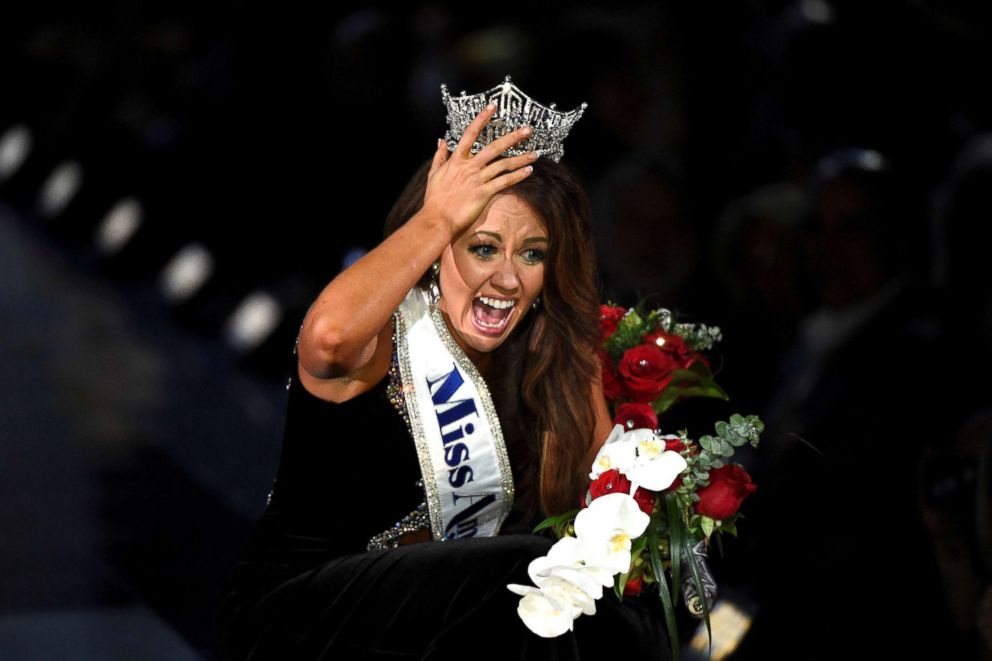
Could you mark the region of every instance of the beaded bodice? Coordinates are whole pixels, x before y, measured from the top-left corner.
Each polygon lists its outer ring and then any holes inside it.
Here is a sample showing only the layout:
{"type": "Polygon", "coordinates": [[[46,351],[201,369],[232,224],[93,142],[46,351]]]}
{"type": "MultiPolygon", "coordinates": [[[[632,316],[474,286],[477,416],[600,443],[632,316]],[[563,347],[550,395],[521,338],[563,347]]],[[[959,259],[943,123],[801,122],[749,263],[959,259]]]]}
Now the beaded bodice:
{"type": "MultiPolygon", "coordinates": [[[[431,531],[431,526],[426,497],[417,507],[387,529],[373,536],[368,542],[367,550],[374,550],[397,547],[403,535],[421,530],[431,531]]],[[[402,419],[412,438],[412,431],[405,403],[405,398],[398,361],[395,314],[393,320],[392,351],[390,363],[388,370],[386,391],[389,401],[402,419]]],[[[416,481],[417,487],[423,488],[423,479],[416,481]]]]}

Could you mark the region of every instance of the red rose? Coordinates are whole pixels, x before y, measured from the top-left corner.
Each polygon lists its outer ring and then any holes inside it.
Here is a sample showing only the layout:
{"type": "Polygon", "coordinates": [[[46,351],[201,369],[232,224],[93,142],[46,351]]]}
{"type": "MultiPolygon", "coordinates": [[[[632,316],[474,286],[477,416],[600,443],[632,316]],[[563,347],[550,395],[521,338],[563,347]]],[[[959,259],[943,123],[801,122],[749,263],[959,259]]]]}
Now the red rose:
{"type": "Polygon", "coordinates": [[[616,400],[620,398],[622,394],[621,386],[610,358],[601,348],[597,353],[599,357],[601,366],[601,377],[604,395],[608,400],[616,400]]]}
{"type": "Polygon", "coordinates": [[[639,487],[638,488],[633,497],[638,506],[644,513],[649,515],[653,513],[655,502],[655,494],[649,490],[639,487]]]}
{"type": "Polygon", "coordinates": [[[683,367],[672,355],[664,352],[656,344],[641,344],[626,351],[619,362],[617,370],[620,377],[624,393],[635,402],[650,402],[657,399],[671,380],[673,370],[683,367]]]}
{"type": "Polygon", "coordinates": [[[757,486],[752,482],[751,477],[742,467],[736,464],[728,464],[718,468],[711,470],[709,474],[709,485],[698,490],[700,500],[695,503],[695,508],[698,513],[716,520],[724,520],[734,515],[745,498],[756,490],[757,486]]]}
{"type": "MultiPolygon", "coordinates": [[[[601,496],[611,493],[630,493],[631,481],[615,469],[611,469],[602,473],[596,480],[591,483],[589,489],[590,495],[593,500],[601,496]]],[[[638,488],[633,497],[641,510],[647,514],[652,514],[654,507],[654,494],[646,489],[638,488]]]]}
{"type": "Polygon", "coordinates": [[[638,575],[631,577],[629,577],[624,586],[624,596],[636,596],[642,591],[644,584],[643,575],[638,575]]]}
{"type": "Polygon", "coordinates": [[[627,312],[625,308],[617,306],[600,305],[600,326],[602,334],[602,338],[605,342],[615,331],[619,322],[627,312]]]}
{"type": "Polygon", "coordinates": [[[589,488],[592,500],[610,493],[628,493],[631,485],[630,481],[616,469],[612,469],[602,473],[596,480],[592,482],[589,488]]]}
{"type": "Polygon", "coordinates": [[[649,404],[643,403],[634,403],[626,402],[618,405],[613,423],[622,425],[625,430],[643,428],[654,430],[658,429],[658,419],[656,414],[649,404]]]}
{"type": "Polygon", "coordinates": [[[700,354],[689,347],[681,336],[668,334],[661,331],[655,331],[645,336],[643,342],[647,344],[652,344],[659,347],[664,353],[669,354],[678,365],[677,369],[686,369],[694,362],[701,361],[709,365],[708,361],[700,354]]]}

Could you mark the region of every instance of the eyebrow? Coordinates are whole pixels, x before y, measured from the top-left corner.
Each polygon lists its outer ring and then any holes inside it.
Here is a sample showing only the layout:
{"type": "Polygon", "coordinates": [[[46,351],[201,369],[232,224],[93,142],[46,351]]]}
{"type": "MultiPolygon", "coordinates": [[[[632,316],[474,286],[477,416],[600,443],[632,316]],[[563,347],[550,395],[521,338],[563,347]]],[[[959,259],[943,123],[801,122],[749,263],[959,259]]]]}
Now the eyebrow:
{"type": "MultiPolygon", "coordinates": [[[[523,246],[531,243],[548,242],[547,238],[543,236],[532,236],[534,237],[529,237],[522,242],[523,246]]],[[[480,230],[474,233],[474,235],[486,235],[491,236],[500,242],[504,241],[502,237],[499,233],[480,230]]]]}

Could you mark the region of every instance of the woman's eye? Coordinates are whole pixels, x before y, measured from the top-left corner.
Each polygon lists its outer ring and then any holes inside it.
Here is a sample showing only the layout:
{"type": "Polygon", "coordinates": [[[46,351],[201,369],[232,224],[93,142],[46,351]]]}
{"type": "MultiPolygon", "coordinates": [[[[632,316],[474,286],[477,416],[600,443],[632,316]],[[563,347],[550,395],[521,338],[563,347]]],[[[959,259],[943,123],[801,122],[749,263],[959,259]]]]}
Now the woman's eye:
{"type": "Polygon", "coordinates": [[[536,263],[543,262],[546,256],[545,251],[536,249],[528,249],[523,252],[524,260],[530,263],[536,263]]]}
{"type": "Polygon", "coordinates": [[[470,248],[470,251],[482,258],[488,258],[496,255],[498,251],[497,247],[491,244],[479,244],[470,248]]]}

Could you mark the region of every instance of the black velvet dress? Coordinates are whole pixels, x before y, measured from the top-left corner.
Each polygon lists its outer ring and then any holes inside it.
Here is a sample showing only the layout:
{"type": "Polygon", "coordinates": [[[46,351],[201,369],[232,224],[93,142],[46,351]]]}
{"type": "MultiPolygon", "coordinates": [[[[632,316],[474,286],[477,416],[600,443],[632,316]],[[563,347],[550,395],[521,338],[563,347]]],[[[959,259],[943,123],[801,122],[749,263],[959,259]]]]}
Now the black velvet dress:
{"type": "Polygon", "coordinates": [[[533,534],[521,534],[533,521],[507,527],[496,537],[408,544],[385,550],[366,551],[368,541],[417,507],[424,498],[414,443],[387,395],[388,377],[366,394],[340,404],[329,403],[308,392],[295,376],[295,355],[280,464],[266,511],[253,528],[227,578],[216,614],[223,658],[243,660],[418,659],[593,659],[603,652],[644,661],[672,658],[657,595],[619,601],[610,589],[605,589],[594,616],[579,616],[572,631],[551,640],[540,637],[527,630],[515,611],[520,597],[507,590],[507,583],[531,584],[526,569],[531,560],[546,553],[554,540],[533,534]]]}

